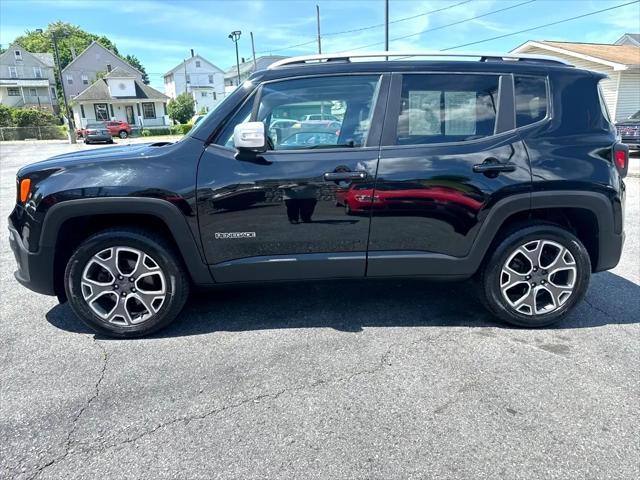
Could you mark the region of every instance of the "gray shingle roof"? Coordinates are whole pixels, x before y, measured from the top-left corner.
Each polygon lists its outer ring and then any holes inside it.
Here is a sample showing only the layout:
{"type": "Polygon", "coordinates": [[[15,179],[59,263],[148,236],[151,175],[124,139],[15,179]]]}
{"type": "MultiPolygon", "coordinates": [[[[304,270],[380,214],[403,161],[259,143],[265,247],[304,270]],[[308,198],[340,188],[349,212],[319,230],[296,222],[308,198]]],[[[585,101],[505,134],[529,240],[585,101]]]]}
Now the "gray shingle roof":
{"type": "Polygon", "coordinates": [[[53,67],[54,65],[54,59],[52,54],[50,53],[30,53],[37,58],[43,63],[49,67],[53,67]]]}
{"type": "Polygon", "coordinates": [[[169,97],[156,90],[151,87],[140,82],[136,79],[134,80],[136,92],[136,97],[113,97],[110,93],[107,83],[105,79],[99,79],[72,100],[76,102],[81,101],[110,101],[129,98],[132,99],[144,99],[162,101],[167,101],[169,97]]]}
{"type": "MultiPolygon", "coordinates": [[[[275,55],[271,56],[264,56],[256,58],[257,67],[255,71],[263,70],[267,68],[270,64],[282,59],[287,58],[286,56],[278,56],[275,55]]],[[[253,59],[249,60],[239,64],[240,70],[240,76],[244,75],[247,73],[254,73],[253,63],[253,59]]],[[[224,79],[235,78],[237,75],[237,67],[238,66],[234,65],[225,72],[224,79]]]]}
{"type": "Polygon", "coordinates": [[[103,78],[136,78],[136,75],[120,67],[116,67],[103,78]]]}

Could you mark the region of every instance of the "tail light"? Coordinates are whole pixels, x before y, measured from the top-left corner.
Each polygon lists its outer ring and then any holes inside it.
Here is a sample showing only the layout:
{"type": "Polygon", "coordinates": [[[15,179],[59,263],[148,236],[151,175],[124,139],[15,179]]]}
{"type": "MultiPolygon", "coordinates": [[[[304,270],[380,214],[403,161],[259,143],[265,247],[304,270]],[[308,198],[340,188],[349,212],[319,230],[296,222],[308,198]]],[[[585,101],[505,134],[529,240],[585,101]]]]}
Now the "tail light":
{"type": "Polygon", "coordinates": [[[627,145],[620,143],[616,143],[613,148],[613,157],[614,163],[621,176],[624,177],[627,175],[629,163],[629,148],[627,145]]]}

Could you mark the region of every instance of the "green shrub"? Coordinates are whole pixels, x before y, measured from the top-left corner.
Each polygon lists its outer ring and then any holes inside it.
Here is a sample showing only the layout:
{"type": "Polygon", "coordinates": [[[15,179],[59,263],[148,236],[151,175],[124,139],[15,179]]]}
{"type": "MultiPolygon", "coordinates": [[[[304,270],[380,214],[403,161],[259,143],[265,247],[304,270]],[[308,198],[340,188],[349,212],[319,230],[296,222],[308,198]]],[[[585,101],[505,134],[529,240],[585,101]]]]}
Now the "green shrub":
{"type": "Polygon", "coordinates": [[[11,113],[14,124],[19,127],[48,126],[58,124],[57,118],[52,114],[46,111],[40,110],[33,108],[15,108],[11,113]]]}
{"type": "Polygon", "coordinates": [[[151,131],[147,129],[143,129],[141,133],[143,135],[141,136],[147,137],[152,135],[151,131]]]}
{"type": "Polygon", "coordinates": [[[9,127],[14,126],[14,124],[12,116],[12,112],[13,108],[7,106],[0,103],[0,127],[9,127]]]}
{"type": "Polygon", "coordinates": [[[184,135],[187,133],[192,129],[193,125],[191,124],[179,124],[171,127],[171,133],[175,135],[184,135]]]}

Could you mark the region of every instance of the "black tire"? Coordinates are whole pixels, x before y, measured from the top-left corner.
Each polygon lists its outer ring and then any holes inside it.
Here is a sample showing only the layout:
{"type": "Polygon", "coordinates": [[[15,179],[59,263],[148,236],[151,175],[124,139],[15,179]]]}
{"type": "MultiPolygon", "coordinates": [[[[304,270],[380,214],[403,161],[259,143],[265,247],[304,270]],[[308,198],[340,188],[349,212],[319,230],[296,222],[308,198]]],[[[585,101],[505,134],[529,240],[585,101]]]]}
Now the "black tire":
{"type": "Polygon", "coordinates": [[[115,143],[113,139],[111,139],[106,142],[109,144],[113,144],[115,143]]]}
{"type": "MultiPolygon", "coordinates": [[[[173,321],[183,308],[189,293],[189,280],[181,261],[172,247],[156,235],[142,229],[130,228],[116,228],[99,232],[82,242],[70,259],[66,268],[64,282],[66,294],[72,308],[79,318],[92,329],[107,336],[121,338],[130,338],[148,335],[163,328],[173,321]],[[166,293],[162,304],[155,313],[151,313],[150,317],[140,323],[123,325],[108,322],[95,313],[84,299],[81,280],[85,267],[92,257],[103,250],[119,246],[128,247],[142,252],[152,258],[164,275],[166,293]]],[[[120,293],[130,287],[125,277],[121,284],[120,293]]],[[[116,294],[117,303],[121,300],[116,294]]]]}
{"type": "MultiPolygon", "coordinates": [[[[587,290],[591,273],[591,264],[588,252],[578,238],[568,231],[555,225],[544,224],[528,225],[508,234],[499,242],[494,251],[481,267],[478,287],[481,301],[488,310],[499,319],[516,326],[532,328],[548,326],[561,320],[584,296],[587,290]],[[556,302],[561,305],[550,312],[538,314],[534,312],[529,314],[518,311],[510,305],[503,295],[500,283],[503,276],[503,268],[508,259],[519,247],[535,240],[547,240],[565,247],[574,258],[576,271],[573,283],[573,290],[565,300],[556,302]]],[[[548,287],[549,277],[543,276],[541,280],[535,276],[530,282],[546,282],[548,287]]],[[[542,291],[541,295],[546,296],[546,292],[542,291]]],[[[535,275],[543,275],[536,271],[535,275]]],[[[544,268],[539,270],[544,273],[544,268]]],[[[515,305],[520,305],[512,300],[515,305]]],[[[507,280],[509,275],[505,273],[507,280]]]]}
{"type": "Polygon", "coordinates": [[[118,135],[120,139],[125,139],[129,136],[126,130],[121,130],[118,135]]]}
{"type": "Polygon", "coordinates": [[[88,145],[89,143],[90,145],[90,142],[86,137],[84,140],[84,143],[88,145]]]}

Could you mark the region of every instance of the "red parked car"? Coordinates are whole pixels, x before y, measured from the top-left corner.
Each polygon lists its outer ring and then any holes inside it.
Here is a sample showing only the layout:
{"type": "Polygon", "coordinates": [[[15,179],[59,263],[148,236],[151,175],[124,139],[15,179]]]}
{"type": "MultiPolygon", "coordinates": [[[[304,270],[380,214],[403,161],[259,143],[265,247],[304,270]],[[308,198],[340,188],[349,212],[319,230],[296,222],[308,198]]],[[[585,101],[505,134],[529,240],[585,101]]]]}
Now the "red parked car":
{"type": "MultiPolygon", "coordinates": [[[[117,121],[112,121],[102,122],[98,124],[101,126],[106,127],[106,128],[112,136],[116,136],[123,139],[127,138],[131,133],[132,129],[128,122],[116,120],[117,121]]],[[[86,126],[88,127],[77,129],[77,134],[79,138],[83,138],[86,134],[87,129],[90,125],[86,126]]],[[[91,124],[94,128],[97,124],[91,124]]]]}

